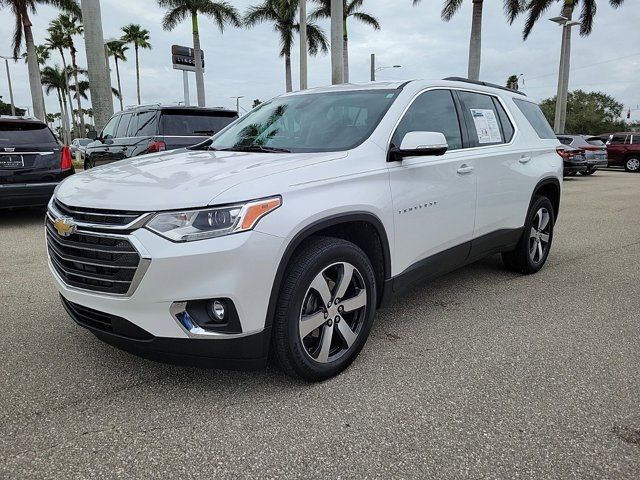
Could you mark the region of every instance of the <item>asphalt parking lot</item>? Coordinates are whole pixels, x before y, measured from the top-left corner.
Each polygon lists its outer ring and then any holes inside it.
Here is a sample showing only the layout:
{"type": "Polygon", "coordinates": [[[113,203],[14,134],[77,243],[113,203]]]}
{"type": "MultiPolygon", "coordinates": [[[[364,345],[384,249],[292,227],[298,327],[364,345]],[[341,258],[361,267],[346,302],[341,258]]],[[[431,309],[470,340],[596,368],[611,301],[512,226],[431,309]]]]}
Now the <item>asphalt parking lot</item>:
{"type": "Polygon", "coordinates": [[[41,211],[0,212],[0,304],[2,308],[0,383],[0,477],[5,478],[446,478],[637,478],[640,467],[640,175],[601,171],[593,176],[567,179],[554,244],[547,266],[536,276],[524,277],[504,271],[499,257],[493,257],[416,289],[378,313],[371,339],[353,366],[338,377],[321,384],[307,384],[284,377],[279,371],[237,372],[178,368],[140,359],[103,344],[67,318],[47,270],[41,211]]]}

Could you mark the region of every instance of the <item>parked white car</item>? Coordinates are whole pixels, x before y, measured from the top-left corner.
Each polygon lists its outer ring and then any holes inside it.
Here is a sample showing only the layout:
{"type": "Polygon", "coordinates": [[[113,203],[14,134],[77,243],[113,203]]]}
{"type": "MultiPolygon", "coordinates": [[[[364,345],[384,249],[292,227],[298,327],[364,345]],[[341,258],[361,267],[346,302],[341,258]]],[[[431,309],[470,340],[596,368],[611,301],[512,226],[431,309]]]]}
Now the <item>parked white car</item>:
{"type": "Polygon", "coordinates": [[[286,372],[311,380],[323,380],[345,369],[363,348],[372,326],[376,308],[416,282],[427,280],[499,251],[508,267],[524,274],[536,273],[545,263],[551,246],[561,193],[562,159],[555,150],[559,143],[537,105],[518,92],[459,79],[434,82],[379,83],[327,87],[284,95],[261,105],[206,142],[192,148],[137,157],[87,171],[62,182],[49,205],[46,226],[50,267],[68,312],[76,322],[111,344],[161,361],[230,368],[255,368],[265,364],[269,350],[286,372]]]}

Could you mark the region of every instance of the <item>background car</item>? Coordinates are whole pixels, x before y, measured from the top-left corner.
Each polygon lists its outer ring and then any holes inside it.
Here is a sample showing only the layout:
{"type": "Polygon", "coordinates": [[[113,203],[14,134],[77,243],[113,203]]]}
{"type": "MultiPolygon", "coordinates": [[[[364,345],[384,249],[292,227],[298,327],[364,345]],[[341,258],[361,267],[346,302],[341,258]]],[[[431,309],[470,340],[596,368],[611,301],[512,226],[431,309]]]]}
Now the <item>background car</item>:
{"type": "Polygon", "coordinates": [[[77,138],[72,141],[69,147],[72,155],[74,159],[78,150],[83,158],[85,153],[86,147],[93,141],[88,138],[77,138]]]}
{"type": "Polygon", "coordinates": [[[588,164],[586,159],[584,150],[562,144],[557,147],[557,152],[563,159],[563,176],[572,176],[578,173],[586,172],[588,168],[588,164]]]}
{"type": "Polygon", "coordinates": [[[575,135],[558,135],[558,138],[563,145],[566,145],[584,150],[588,166],[587,170],[579,172],[584,175],[591,175],[599,168],[603,168],[608,166],[608,161],[607,148],[604,142],[600,138],[595,136],[575,135]]]}
{"type": "Polygon", "coordinates": [[[0,208],[46,206],[58,183],[74,173],[70,147],[61,145],[47,125],[36,119],[0,116],[0,208]]]}
{"type": "Polygon", "coordinates": [[[619,166],[624,167],[627,172],[640,172],[640,133],[625,132],[600,136],[605,142],[607,147],[609,164],[611,166],[619,166]]]}
{"type": "Polygon", "coordinates": [[[88,136],[96,140],[87,146],[85,153],[85,169],[140,155],[196,145],[217,133],[238,118],[237,111],[218,108],[156,106],[137,107],[117,113],[112,117],[99,135],[91,131],[88,136]]]}

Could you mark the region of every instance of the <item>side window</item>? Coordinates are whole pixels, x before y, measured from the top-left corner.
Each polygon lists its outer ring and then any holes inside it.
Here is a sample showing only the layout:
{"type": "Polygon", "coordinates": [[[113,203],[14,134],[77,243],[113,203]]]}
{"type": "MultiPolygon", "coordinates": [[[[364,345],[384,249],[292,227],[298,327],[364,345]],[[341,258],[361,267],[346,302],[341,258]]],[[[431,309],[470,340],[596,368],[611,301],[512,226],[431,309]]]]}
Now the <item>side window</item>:
{"type": "Polygon", "coordinates": [[[534,103],[514,98],[513,101],[529,122],[541,139],[555,139],[556,137],[554,132],[539,106],[534,103]]]}
{"type": "Polygon", "coordinates": [[[572,141],[572,138],[568,137],[558,137],[559,140],[562,144],[567,145],[571,145],[572,141]]]}
{"type": "Polygon", "coordinates": [[[139,115],[137,113],[133,113],[133,114],[130,120],[127,131],[125,135],[127,137],[134,137],[137,130],[138,119],[139,115]]]}
{"type": "Polygon", "coordinates": [[[608,143],[616,145],[621,144],[625,144],[627,137],[626,135],[613,135],[608,143]]]}
{"type": "Polygon", "coordinates": [[[114,138],[115,133],[121,116],[119,115],[111,118],[111,119],[104,128],[101,135],[102,139],[109,139],[114,138]]]}
{"type": "Polygon", "coordinates": [[[136,133],[132,136],[152,136],[156,135],[156,111],[146,111],[144,112],[140,112],[137,117],[137,128],[136,133]]]}
{"type": "Polygon", "coordinates": [[[485,146],[505,143],[505,136],[502,129],[497,108],[492,97],[488,95],[463,91],[459,91],[458,95],[461,102],[465,117],[467,121],[470,140],[472,146],[485,146]]]}
{"type": "Polygon", "coordinates": [[[127,136],[127,132],[130,121],[133,115],[129,113],[130,114],[126,114],[122,115],[120,122],[118,125],[114,138],[123,138],[127,136]]]}
{"type": "Polygon", "coordinates": [[[449,150],[462,149],[462,137],[456,107],[451,92],[447,90],[434,90],[423,93],[412,103],[399,124],[392,138],[392,146],[399,147],[405,135],[410,132],[419,131],[440,132],[444,134],[449,146],[449,150]]]}
{"type": "Polygon", "coordinates": [[[640,145],[640,135],[633,135],[630,143],[634,145],[640,145]]]}
{"type": "Polygon", "coordinates": [[[497,98],[493,98],[493,101],[496,108],[502,129],[503,136],[505,143],[509,143],[512,139],[514,135],[515,130],[504,108],[497,98]]]}

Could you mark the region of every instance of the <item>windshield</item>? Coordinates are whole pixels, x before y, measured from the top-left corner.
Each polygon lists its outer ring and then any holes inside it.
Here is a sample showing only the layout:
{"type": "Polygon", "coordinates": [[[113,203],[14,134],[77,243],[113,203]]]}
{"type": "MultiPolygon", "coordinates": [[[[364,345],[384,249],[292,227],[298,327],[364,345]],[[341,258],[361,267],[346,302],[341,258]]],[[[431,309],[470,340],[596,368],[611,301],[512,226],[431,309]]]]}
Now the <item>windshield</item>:
{"type": "Polygon", "coordinates": [[[351,149],[363,142],[372,132],[398,94],[398,90],[368,90],[357,91],[304,94],[277,98],[260,106],[213,139],[211,148],[221,150],[242,150],[304,152],[338,151],[351,149]]]}

